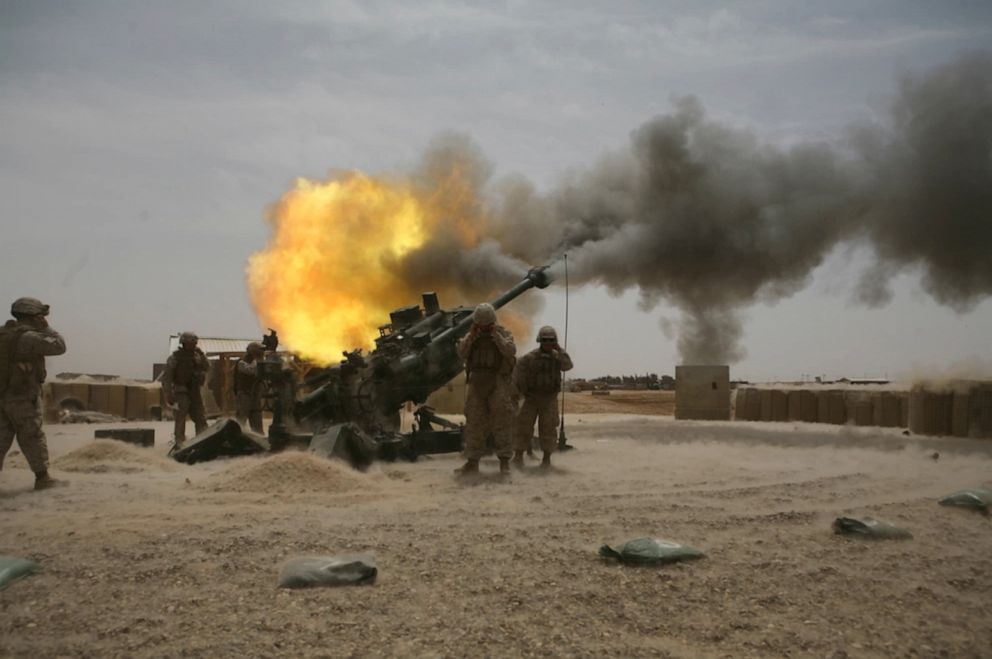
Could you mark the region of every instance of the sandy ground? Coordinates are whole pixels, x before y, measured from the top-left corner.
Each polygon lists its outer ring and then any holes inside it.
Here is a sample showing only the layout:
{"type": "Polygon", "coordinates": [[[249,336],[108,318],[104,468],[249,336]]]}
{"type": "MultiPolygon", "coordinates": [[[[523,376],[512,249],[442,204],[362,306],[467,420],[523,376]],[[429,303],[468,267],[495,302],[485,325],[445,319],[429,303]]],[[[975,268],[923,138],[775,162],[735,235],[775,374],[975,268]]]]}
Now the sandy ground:
{"type": "Polygon", "coordinates": [[[495,476],[496,460],[484,460],[482,477],[462,482],[453,476],[457,455],[377,466],[365,475],[305,454],[232,459],[186,467],[165,459],[168,424],[156,423],[157,447],[145,449],[90,439],[96,426],[51,426],[48,431],[57,475],[72,480],[66,488],[34,494],[22,457],[13,455],[0,477],[0,553],[31,558],[45,569],[0,591],[0,656],[254,657],[259,656],[673,656],[988,657],[992,646],[992,522],[977,514],[939,507],[937,498],[961,487],[992,483],[992,442],[906,438],[895,432],[816,425],[686,422],[663,417],[600,414],[570,417],[569,435],[577,450],[556,457],[556,467],[546,475],[531,465],[504,481],[495,476]],[[275,588],[279,567],[288,557],[372,551],[381,572],[375,586],[289,591],[275,588]],[[707,559],[660,568],[632,568],[606,563],[596,555],[598,546],[644,535],[663,537],[703,549],[707,559]],[[916,537],[907,541],[868,541],[831,534],[834,516],[867,514],[907,527],[916,537]]]}

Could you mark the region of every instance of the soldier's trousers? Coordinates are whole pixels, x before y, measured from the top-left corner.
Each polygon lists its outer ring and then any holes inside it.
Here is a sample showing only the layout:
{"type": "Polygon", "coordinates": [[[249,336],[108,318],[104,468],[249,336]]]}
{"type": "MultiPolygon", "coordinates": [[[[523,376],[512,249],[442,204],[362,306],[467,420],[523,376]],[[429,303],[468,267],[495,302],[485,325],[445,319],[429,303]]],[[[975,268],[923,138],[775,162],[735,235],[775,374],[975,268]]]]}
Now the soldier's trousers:
{"type": "Polygon", "coordinates": [[[261,434],[263,431],[263,426],[261,404],[259,397],[245,392],[238,392],[235,399],[236,417],[243,429],[247,421],[252,431],[261,434]]]}
{"type": "Polygon", "coordinates": [[[486,438],[492,433],[496,449],[497,457],[508,458],[512,456],[511,444],[512,440],[513,406],[510,395],[508,383],[500,382],[494,385],[482,386],[469,383],[465,407],[466,420],[463,435],[466,459],[478,460],[484,455],[486,438]]]}
{"type": "Polygon", "coordinates": [[[2,468],[3,461],[13,442],[15,435],[21,451],[33,472],[38,473],[47,471],[49,459],[46,438],[42,428],[42,409],[39,399],[30,400],[19,399],[17,400],[3,400],[0,404],[0,468],[2,468]]]}
{"type": "Polygon", "coordinates": [[[557,445],[557,429],[559,422],[559,412],[557,394],[553,394],[545,396],[529,396],[524,399],[516,418],[514,437],[514,451],[530,451],[535,421],[537,421],[539,439],[541,448],[544,453],[553,453],[557,445]]]}
{"type": "Polygon", "coordinates": [[[174,436],[177,442],[183,442],[186,438],[186,420],[188,416],[194,421],[196,435],[205,430],[207,425],[205,415],[205,411],[201,393],[198,389],[193,392],[177,392],[175,396],[176,408],[174,412],[175,427],[174,436]]]}

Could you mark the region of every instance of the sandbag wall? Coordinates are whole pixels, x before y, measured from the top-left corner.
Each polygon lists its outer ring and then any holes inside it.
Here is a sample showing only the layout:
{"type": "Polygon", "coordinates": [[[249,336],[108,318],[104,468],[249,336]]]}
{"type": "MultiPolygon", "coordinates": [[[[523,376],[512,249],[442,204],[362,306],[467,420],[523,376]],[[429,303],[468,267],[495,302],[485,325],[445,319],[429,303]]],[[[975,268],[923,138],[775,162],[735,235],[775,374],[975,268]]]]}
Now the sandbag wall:
{"type": "Polygon", "coordinates": [[[848,390],[771,389],[747,387],[736,389],[735,420],[787,422],[791,421],[827,423],[841,425],[849,422],[855,425],[893,427],[906,427],[908,415],[908,393],[892,391],[876,392],[848,390]]]}

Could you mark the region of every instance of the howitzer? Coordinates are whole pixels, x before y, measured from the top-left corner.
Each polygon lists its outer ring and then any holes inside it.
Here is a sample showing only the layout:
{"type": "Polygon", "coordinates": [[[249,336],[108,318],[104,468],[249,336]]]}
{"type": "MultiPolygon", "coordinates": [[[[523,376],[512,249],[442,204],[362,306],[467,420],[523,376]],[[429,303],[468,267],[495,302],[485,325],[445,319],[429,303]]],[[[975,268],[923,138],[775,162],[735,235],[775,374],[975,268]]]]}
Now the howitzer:
{"type": "MultiPolygon", "coordinates": [[[[434,430],[434,425],[446,426],[427,406],[416,410],[417,428],[409,434],[400,434],[400,410],[405,403],[424,404],[428,397],[463,371],[463,364],[457,353],[457,343],[471,328],[473,307],[460,307],[450,310],[441,310],[436,293],[424,293],[422,306],[414,305],[400,308],[390,312],[390,322],[380,327],[374,350],[365,355],[359,350],[344,353],[345,359],[338,364],[321,370],[303,383],[313,389],[303,397],[298,396],[294,370],[274,354],[259,363],[258,374],[274,389],[273,422],[269,430],[269,440],[274,450],[293,441],[309,442],[312,451],[332,453],[358,464],[366,463],[373,456],[389,459],[401,456],[413,459],[419,454],[458,451],[461,445],[461,429],[434,430]]],[[[546,288],[550,283],[549,266],[533,267],[519,283],[490,302],[494,308],[500,308],[531,288],[546,288]]]]}

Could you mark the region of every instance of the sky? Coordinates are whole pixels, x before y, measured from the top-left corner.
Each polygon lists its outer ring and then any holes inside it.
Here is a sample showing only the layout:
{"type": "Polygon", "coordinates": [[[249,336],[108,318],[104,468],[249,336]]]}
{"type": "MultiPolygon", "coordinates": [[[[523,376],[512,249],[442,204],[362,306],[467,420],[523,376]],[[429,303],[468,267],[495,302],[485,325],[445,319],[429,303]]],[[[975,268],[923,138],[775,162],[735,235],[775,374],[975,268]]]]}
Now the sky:
{"type": "MultiPolygon", "coordinates": [[[[53,306],[50,321],[67,339],[68,354],[51,360],[49,370],[151,377],[151,363],[165,361],[169,335],[189,329],[203,336],[256,337],[261,329],[245,288],[245,262],[269,240],[266,212],[300,177],[323,179],[331,172],[358,170],[374,174],[411,171],[436,136],[453,130],[470,137],[500,176],[521,175],[543,191],[628,145],[640,125],[671,112],[674,100],[691,94],[705,107],[707,117],[781,150],[808,143],[843,144],[852,125],[885,122],[904,76],[919,75],[992,44],[992,5],[986,2],[741,2],[423,2],[64,2],[0,0],[0,303],[30,294],[53,306]]],[[[732,377],[756,380],[920,374],[958,368],[992,372],[992,300],[980,296],[964,308],[940,303],[929,295],[913,262],[892,274],[889,302],[866,307],[852,291],[877,256],[862,245],[839,243],[793,292],[756,300],[741,311],[740,357],[731,365],[732,377]]],[[[680,311],[665,298],[646,311],[637,288],[614,290],[593,284],[568,289],[568,348],[579,376],[649,372],[673,374],[681,355],[672,321],[680,311]]],[[[538,294],[545,302],[534,321],[565,329],[565,295],[561,284],[538,294]]],[[[519,346],[529,346],[534,337],[516,337],[519,346]]]]}

